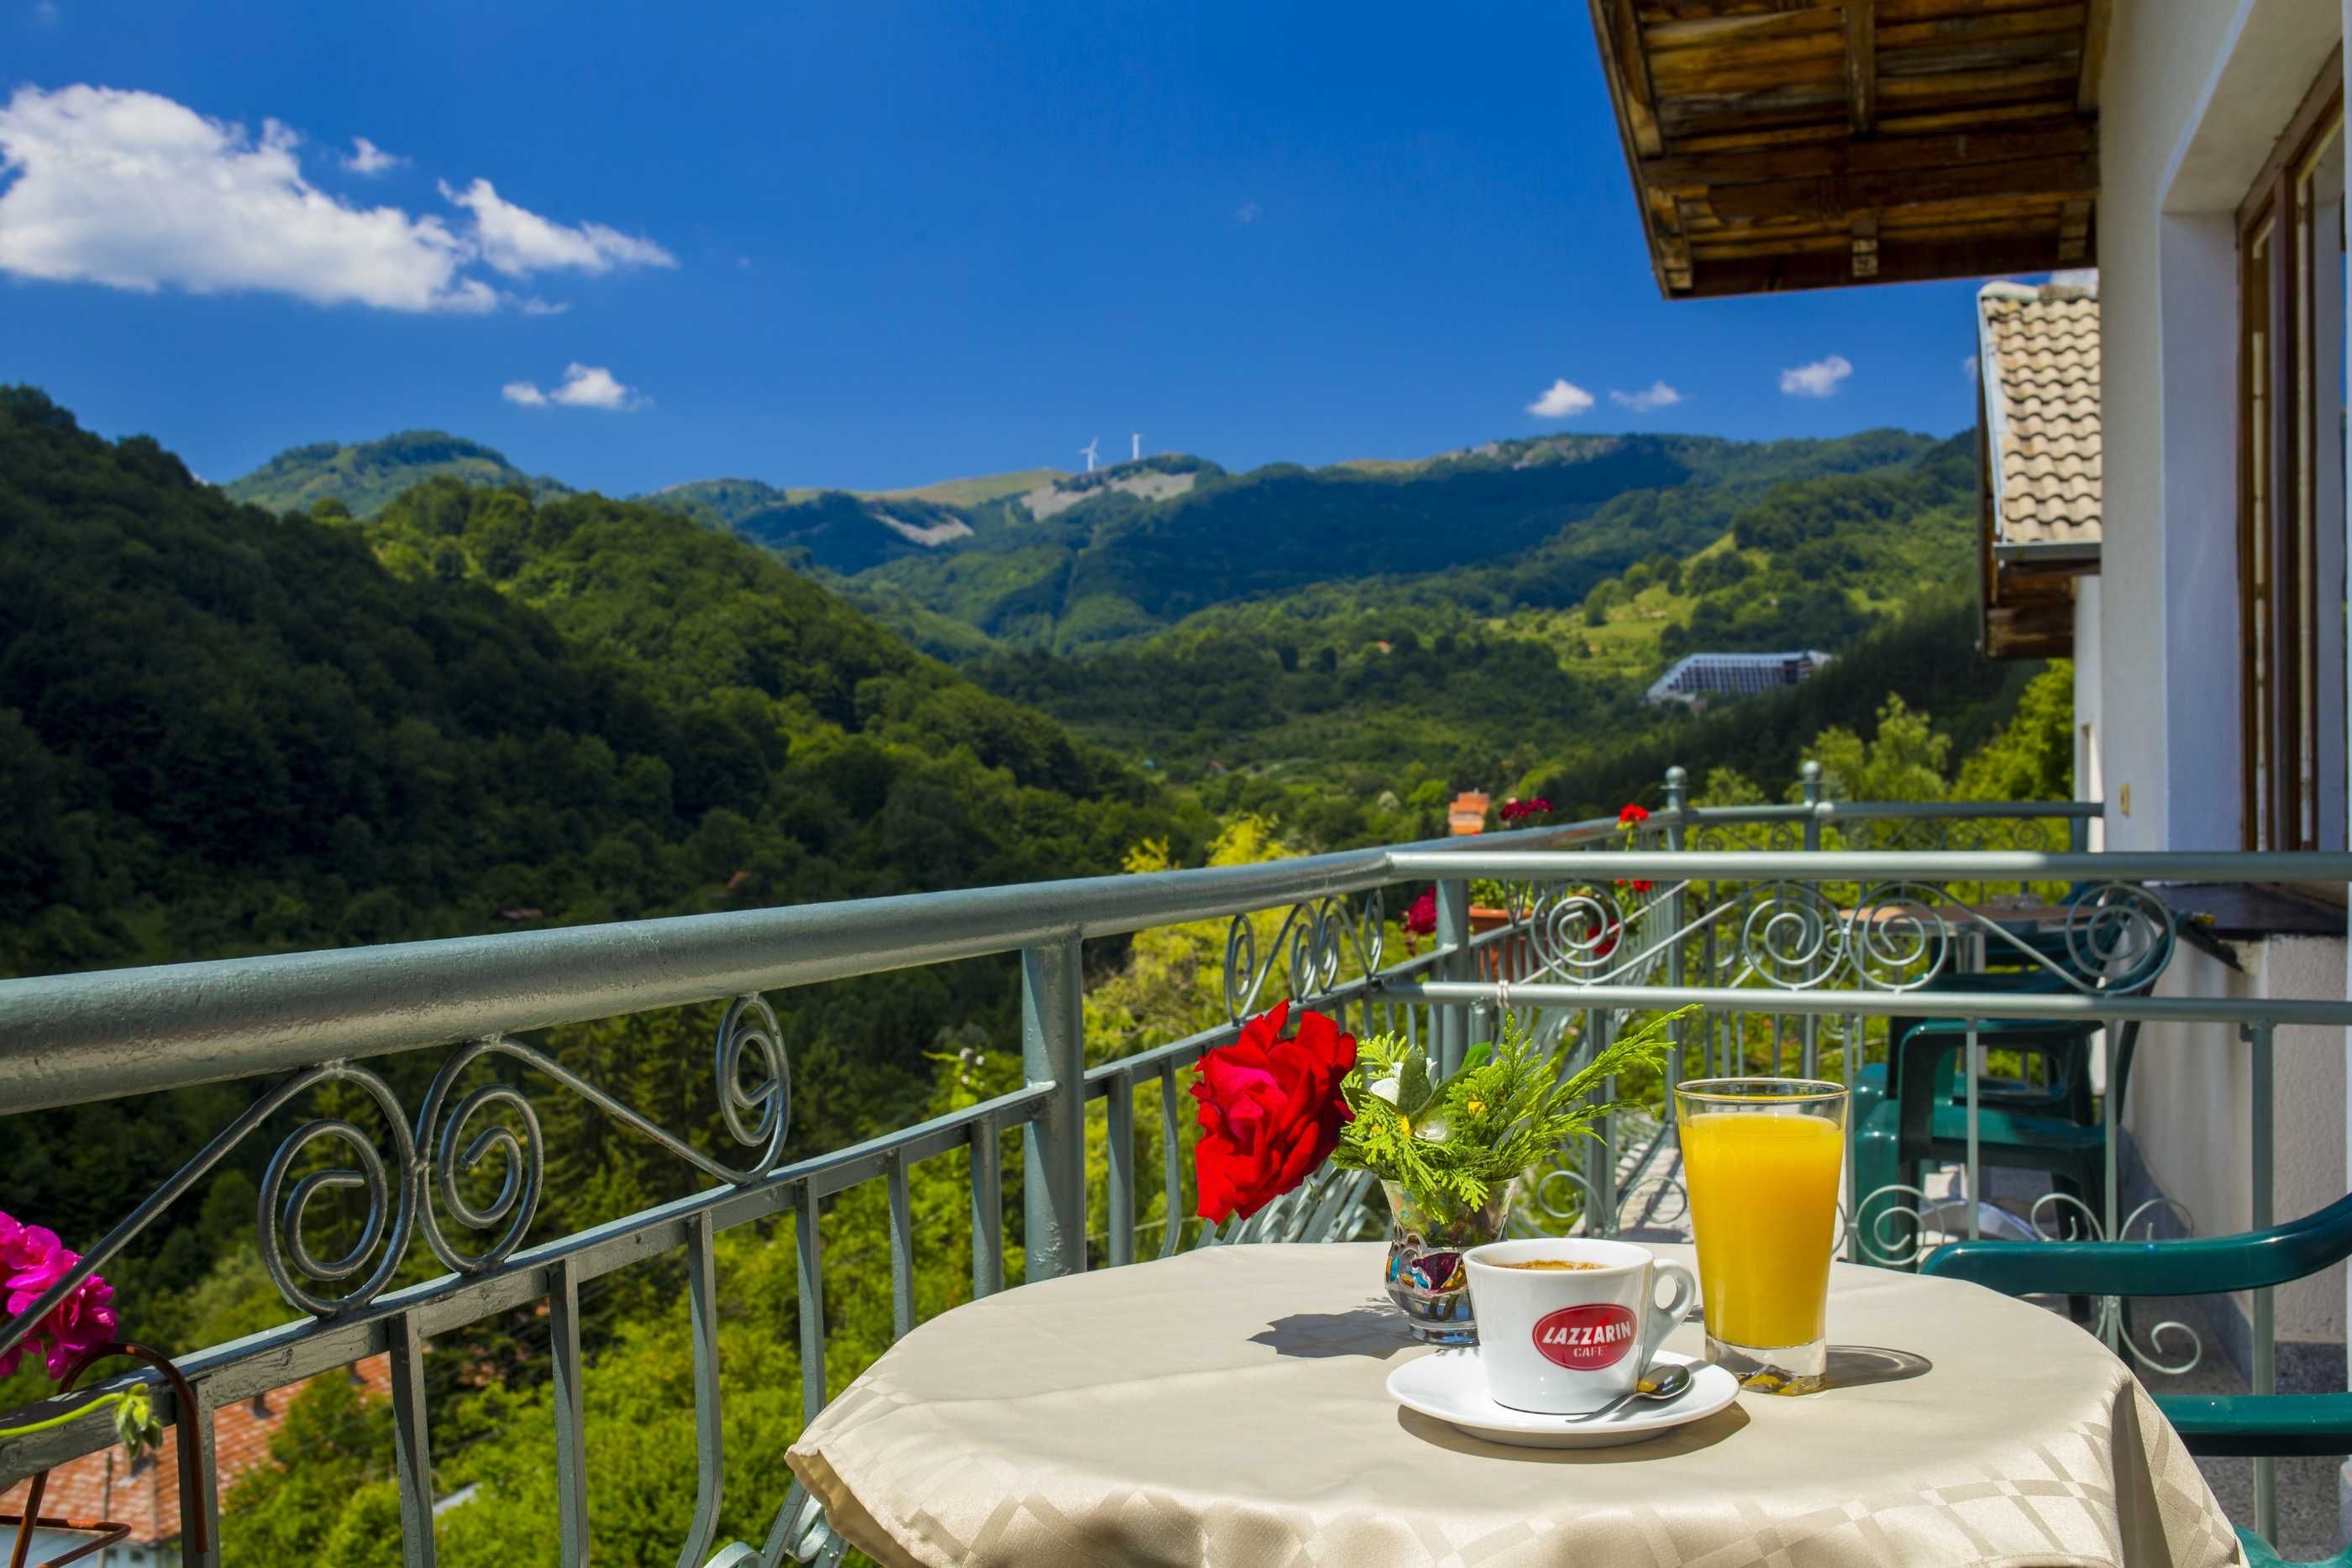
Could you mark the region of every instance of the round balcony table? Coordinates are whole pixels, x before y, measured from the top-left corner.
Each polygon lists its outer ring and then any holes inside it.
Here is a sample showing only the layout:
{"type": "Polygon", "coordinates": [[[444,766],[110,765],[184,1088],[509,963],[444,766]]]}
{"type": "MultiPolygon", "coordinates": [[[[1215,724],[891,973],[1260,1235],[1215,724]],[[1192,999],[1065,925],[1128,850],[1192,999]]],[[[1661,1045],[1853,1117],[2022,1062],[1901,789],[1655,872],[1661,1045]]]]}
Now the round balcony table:
{"type": "MultiPolygon", "coordinates": [[[[823,1413],[791,1450],[790,1463],[851,1542],[886,1565],[1233,1564],[1233,1568],[1580,1565],[1633,1568],[1805,1568],[1817,1564],[2198,1565],[2242,1563],[2234,1535],[2192,1459],[2135,1378],[2104,1346],[2061,1316],[1966,1283],[1839,1264],[1832,1290],[1832,1387],[1803,1397],[1744,1394],[1729,1409],[1642,1445],[1587,1451],[1497,1446],[1398,1407],[1383,1387],[1399,1359],[1424,1354],[1379,1291],[1382,1246],[1349,1244],[1225,1246],[1025,1286],[946,1312],[899,1342],[823,1413]]],[[[1668,1339],[1670,1349],[1704,1354],[1695,1322],[1668,1339]]],[[[1658,1246],[1658,1253],[1695,1264],[1689,1247],[1658,1246]]]]}

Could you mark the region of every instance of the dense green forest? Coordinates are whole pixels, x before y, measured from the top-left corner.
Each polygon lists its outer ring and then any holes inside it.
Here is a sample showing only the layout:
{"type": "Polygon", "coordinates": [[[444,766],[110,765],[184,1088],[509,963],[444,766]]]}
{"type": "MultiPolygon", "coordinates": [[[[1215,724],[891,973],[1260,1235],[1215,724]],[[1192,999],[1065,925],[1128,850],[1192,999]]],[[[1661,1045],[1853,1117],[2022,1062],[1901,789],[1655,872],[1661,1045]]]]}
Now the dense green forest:
{"type": "MultiPolygon", "coordinates": [[[[1455,789],[1546,794],[1561,812],[1612,814],[1681,762],[1714,800],[1779,798],[1811,755],[1842,796],[2064,793],[2066,674],[1977,659],[1964,572],[1974,483],[1966,445],[1894,433],[1760,445],[1675,437],[1508,442],[1423,464],[1234,475],[1181,457],[885,497],[690,486],[654,506],[409,470],[397,495],[306,494],[282,513],[235,503],[148,439],[101,442],[35,391],[0,392],[0,973],[28,974],[1276,856],[1434,834],[1455,789]],[[1639,689],[1678,647],[1830,646],[1840,657],[1807,685],[1696,713],[1642,705],[1639,689]]],[[[1017,979],[1009,963],[972,962],[776,995],[795,1079],[792,1154],[814,1154],[1017,1084],[1017,979]]],[[[675,1256],[601,1281],[587,1305],[589,1467],[599,1561],[667,1562],[693,1504],[691,1363],[675,1256]]],[[[553,1562],[546,1321],[529,1309],[435,1340],[428,1364],[437,1490],[483,1489],[439,1522],[448,1562],[553,1562]]],[[[228,1560],[265,1565],[399,1561],[388,1413],[329,1377],[298,1400],[280,1456],[231,1498],[228,1560]]],[[[233,1084],[4,1122],[10,1207],[86,1242],[245,1103],[252,1086],[233,1084]]],[[[797,1262],[789,1225],[732,1231],[719,1241],[730,1537],[761,1539],[799,1416],[797,1262]]],[[[187,1350],[285,1320],[253,1244],[257,1176],[289,1113],[109,1270],[141,1338],[187,1350]]],[[[1224,931],[1218,922],[1089,946],[1088,1056],[1103,1061],[1213,1022],[1224,931]]],[[[699,1145],[726,1147],[707,1063],[716,1007],[555,1030],[534,1043],[699,1145]]],[[[536,1238],[583,1228],[693,1190],[694,1173],[560,1092],[519,1078],[541,1110],[551,1167],[536,1238]]],[[[824,1213],[830,1385],[842,1387],[890,1338],[884,1197],[869,1184],[824,1213]]],[[[910,1173],[918,1304],[926,1317],[969,1295],[971,1233],[961,1153],[910,1173]]],[[[1008,1263],[1020,1275],[1019,1138],[1004,1140],[1008,1263]]],[[[411,1104],[436,1063],[423,1051],[380,1064],[411,1104]]],[[[1159,1166],[1157,1091],[1137,1104],[1139,1168],[1159,1166]]],[[[303,1111],[370,1120],[358,1095],[325,1092],[303,1111]]],[[[1106,1227],[1099,1109],[1092,1155],[1097,1246],[1106,1227]]],[[[322,1194],[321,1250],[357,1229],[322,1194]]],[[[1148,1183],[1139,1213],[1151,1246],[1169,1218],[1148,1183]]],[[[420,1246],[403,1278],[439,1272],[420,1246]]],[[[37,1390],[20,1371],[0,1407],[37,1390]]]]}

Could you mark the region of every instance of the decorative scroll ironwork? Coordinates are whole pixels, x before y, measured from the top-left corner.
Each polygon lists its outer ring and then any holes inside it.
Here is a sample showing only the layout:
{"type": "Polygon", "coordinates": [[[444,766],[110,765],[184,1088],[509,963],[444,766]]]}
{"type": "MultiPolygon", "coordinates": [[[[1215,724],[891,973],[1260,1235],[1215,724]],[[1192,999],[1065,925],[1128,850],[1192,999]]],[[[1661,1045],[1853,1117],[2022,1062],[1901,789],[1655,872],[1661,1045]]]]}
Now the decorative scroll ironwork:
{"type": "MultiPolygon", "coordinates": [[[[2205,1353],[2202,1338],[2194,1327],[2178,1320],[2163,1320],[2149,1327],[2145,1347],[2135,1338],[2124,1299],[2116,1296],[2097,1297],[2090,1331],[2124,1350],[2144,1369],[2163,1375],[2183,1375],[2200,1365],[2205,1353]],[[2167,1361],[2164,1342],[2167,1333],[2177,1333],[2187,1343],[2178,1354],[2186,1359],[2167,1361]]],[[[2105,1240],[2104,1228],[2090,1206],[2075,1195],[2053,1191],[2039,1197],[2029,1210],[2028,1221],[2037,1237],[2050,1240],[2105,1240]]],[[[2173,1215],[2183,1233],[2194,1234],[2194,1216],[2177,1199],[2156,1197],[2141,1203],[2119,1221],[2116,1240],[2131,1240],[2136,1227],[2143,1231],[2138,1239],[2158,1240],[2158,1216],[2173,1215]]]]}
{"type": "Polygon", "coordinates": [[[1827,825],[1843,848],[1877,852],[2006,851],[2059,852],[2069,848],[2069,832],[2063,821],[2047,817],[1985,816],[1981,817],[1881,818],[1833,821],[1827,825]]]}
{"type": "Polygon", "coordinates": [[[397,1158],[388,1171],[370,1135],[347,1119],[327,1118],[312,1121],[289,1134],[273,1154],[260,1182],[258,1248],[265,1269],[289,1303],[320,1319],[331,1319],[372,1301],[387,1286],[405,1253],[416,1215],[415,1197],[423,1175],[399,1100],[380,1076],[365,1069],[343,1064],[341,1071],[301,1075],[314,1080],[334,1078],[358,1083],[377,1104],[391,1130],[397,1158]],[[340,1258],[320,1259],[310,1249],[303,1228],[310,1202],[319,1192],[353,1188],[365,1193],[366,1213],[357,1242],[340,1258]],[[291,1192],[285,1191],[289,1173],[304,1149],[323,1140],[340,1143],[352,1152],[359,1168],[316,1169],[294,1180],[291,1192]],[[297,1281],[296,1272],[313,1281],[335,1283],[361,1272],[382,1242],[381,1258],[358,1285],[342,1296],[322,1295],[297,1281]]]}
{"type": "Polygon", "coordinates": [[[1277,963],[1285,965],[1290,998],[1302,1001],[1329,991],[1338,982],[1342,967],[1351,960],[1361,975],[1378,970],[1385,946],[1385,904],[1377,889],[1350,907],[1348,900],[1339,894],[1290,906],[1261,956],[1255,915],[1244,912],[1232,916],[1228,928],[1223,971],[1223,998],[1229,1020],[1237,1023],[1257,1009],[1260,997],[1277,963]]]}
{"type": "MultiPolygon", "coordinates": [[[[1869,1222],[1858,1228],[1852,1214],[1841,1204],[1838,1249],[1857,1261],[1903,1268],[1915,1267],[1930,1251],[1965,1232],[1967,1210],[1978,1201],[1966,1189],[1938,1200],[1916,1186],[1889,1183],[1863,1197],[1859,1207],[1869,1222]]],[[[2183,1375],[2202,1364],[2203,1338],[2191,1324],[2168,1318],[2148,1328],[2145,1345],[2136,1337],[2123,1297],[2096,1297],[2088,1330],[2127,1354],[2145,1370],[2165,1375],[2183,1375]],[[2186,1346],[2168,1352],[2166,1335],[2180,1335],[2186,1346]]],[[[2095,1241],[2106,1239],[2101,1218],[2085,1201],[2074,1194],[2053,1191],[2038,1197],[2022,1218],[1988,1204],[1979,1210],[2000,1222],[2001,1240],[2095,1241]]],[[[2158,1197],[2139,1205],[2118,1223],[2116,1239],[2158,1239],[2158,1216],[2169,1213],[2184,1232],[2194,1233],[2193,1215],[2177,1200],[2158,1197]]]]}
{"type": "Polygon", "coordinates": [[[1805,848],[1802,825],[1795,821],[1784,819],[1761,822],[1698,822],[1685,831],[1685,846],[1689,851],[1725,852],[1794,852],[1805,848]]]}
{"type": "Polygon", "coordinates": [[[1579,985],[1634,984],[1678,944],[1685,949],[1686,973],[1717,986],[1759,985],[1786,991],[1829,988],[1843,984],[1878,992],[1920,989],[1954,967],[1961,936],[1978,939],[1992,957],[2043,972],[2074,993],[2093,995],[2134,991],[2148,983],[2168,957],[2176,930],[2169,906],[2135,883],[2107,883],[2079,893],[2067,904],[2062,961],[1941,885],[1895,881],[1865,888],[1845,910],[1819,883],[1763,882],[1711,902],[1686,883],[1651,892],[1629,907],[1623,891],[1593,883],[1554,883],[1537,900],[1527,920],[1537,972],[1524,977],[1579,985]],[[1682,894],[1689,912],[1677,928],[1663,926],[1668,893],[1682,894]]]}
{"type": "Polygon", "coordinates": [[[789,1060],[777,1016],[762,998],[751,994],[732,1001],[722,1019],[716,1045],[717,1098],[730,1135],[753,1152],[747,1164],[730,1165],[709,1155],[533,1047],[500,1035],[472,1041],[454,1051],[436,1071],[412,1124],[397,1094],[379,1073],[350,1061],[331,1061],[295,1073],[263,1094],[91,1249],[68,1276],[5,1326],[0,1349],[17,1342],[81,1281],[105,1266],[173,1201],[216,1166],[270,1115],[322,1082],[353,1083],[373,1103],[389,1130],[390,1159],[368,1131],[342,1116],[320,1116],[293,1130],[274,1150],[259,1183],[257,1247],[266,1271],[290,1305],[321,1321],[345,1316],[366,1307],[389,1286],[419,1228],[436,1256],[455,1273],[480,1274],[499,1267],[521,1243],[536,1212],[545,1176],[545,1142],[533,1105],[519,1089],[502,1081],[488,1082],[454,1099],[457,1082],[472,1065],[492,1055],[520,1061],[721,1183],[739,1186],[767,1176],[782,1158],[791,1111],[789,1060]],[[314,1199],[333,1192],[359,1192],[365,1203],[357,1238],[341,1252],[324,1257],[310,1244],[308,1223],[314,1199]],[[301,1171],[306,1151],[338,1145],[350,1163],[301,1171]],[[467,1186],[495,1160],[499,1180],[494,1197],[477,1204],[467,1186]],[[470,1232],[498,1231],[478,1251],[462,1249],[444,1226],[449,1219],[470,1232]],[[487,1111],[499,1116],[468,1139],[467,1131],[487,1111]]]}

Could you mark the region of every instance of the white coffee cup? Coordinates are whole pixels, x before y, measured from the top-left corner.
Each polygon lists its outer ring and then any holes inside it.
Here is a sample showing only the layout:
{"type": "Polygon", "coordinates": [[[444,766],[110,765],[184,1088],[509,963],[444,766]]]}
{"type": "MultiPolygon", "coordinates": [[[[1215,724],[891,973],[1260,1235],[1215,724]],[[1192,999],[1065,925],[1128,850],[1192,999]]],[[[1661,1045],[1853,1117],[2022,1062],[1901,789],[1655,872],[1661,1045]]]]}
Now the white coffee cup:
{"type": "Polygon", "coordinates": [[[1512,1240],[1483,1245],[1463,1255],[1483,1363],[1492,1397],[1506,1406],[1532,1412],[1566,1415],[1591,1412],[1630,1392],[1698,1293],[1692,1271],[1628,1242],[1573,1238],[1512,1240]],[[1534,1260],[1561,1260],[1594,1266],[1571,1269],[1512,1268],[1534,1260]],[[1664,1306],[1655,1301],[1656,1281],[1662,1278],[1673,1285],[1671,1299],[1664,1306]]]}

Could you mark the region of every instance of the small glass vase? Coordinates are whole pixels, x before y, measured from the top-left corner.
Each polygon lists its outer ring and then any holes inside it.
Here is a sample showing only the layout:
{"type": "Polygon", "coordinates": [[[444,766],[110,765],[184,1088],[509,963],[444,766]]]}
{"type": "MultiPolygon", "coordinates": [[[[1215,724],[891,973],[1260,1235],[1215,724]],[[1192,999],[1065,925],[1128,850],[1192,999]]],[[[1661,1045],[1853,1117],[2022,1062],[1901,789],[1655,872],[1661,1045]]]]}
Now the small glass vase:
{"type": "Polygon", "coordinates": [[[1495,1187],[1484,1206],[1471,1210],[1451,1201],[1426,1202],[1394,1182],[1382,1182],[1391,1217],[1384,1278],[1388,1297],[1404,1313],[1415,1337],[1425,1343],[1450,1346],[1475,1345],[1477,1335],[1461,1255],[1472,1248],[1501,1239],[1509,1211],[1510,1183],[1495,1187]]]}

